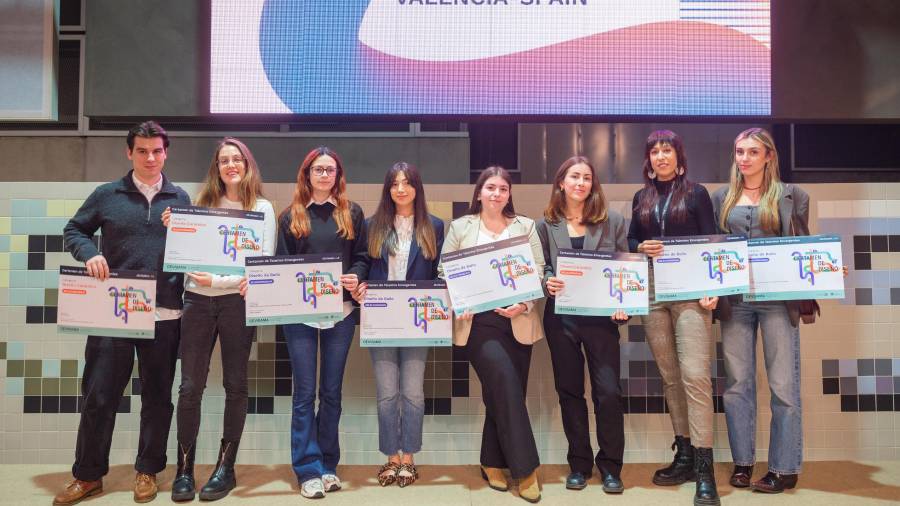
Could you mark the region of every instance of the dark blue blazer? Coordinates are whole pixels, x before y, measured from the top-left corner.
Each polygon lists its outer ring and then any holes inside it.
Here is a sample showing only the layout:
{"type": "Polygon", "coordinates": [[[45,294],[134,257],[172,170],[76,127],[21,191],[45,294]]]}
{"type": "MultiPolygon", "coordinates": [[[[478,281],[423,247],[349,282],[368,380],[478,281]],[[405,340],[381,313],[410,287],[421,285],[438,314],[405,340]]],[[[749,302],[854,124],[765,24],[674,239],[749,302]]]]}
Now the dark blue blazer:
{"type": "MultiPolygon", "coordinates": [[[[444,224],[442,220],[432,215],[429,215],[435,231],[437,258],[430,260],[424,257],[416,240],[414,234],[411,242],[406,274],[406,280],[429,280],[438,279],[437,270],[440,259],[440,253],[444,238],[444,224]]],[[[388,279],[388,255],[384,247],[380,258],[372,258],[367,280],[372,281],[383,281],[388,279]]],[[[370,219],[367,219],[367,226],[368,228],[370,219]]]]}

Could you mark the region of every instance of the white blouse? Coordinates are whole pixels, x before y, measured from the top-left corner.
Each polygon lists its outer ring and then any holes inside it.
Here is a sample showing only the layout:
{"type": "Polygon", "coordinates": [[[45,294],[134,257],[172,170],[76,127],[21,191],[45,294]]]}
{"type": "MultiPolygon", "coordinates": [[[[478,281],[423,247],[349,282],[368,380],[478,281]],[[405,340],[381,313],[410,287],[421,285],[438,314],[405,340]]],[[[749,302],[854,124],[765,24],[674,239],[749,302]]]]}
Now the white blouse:
{"type": "Polygon", "coordinates": [[[388,280],[405,280],[414,232],[414,216],[405,216],[395,215],[394,226],[398,240],[398,244],[397,251],[388,257],[388,280]]]}

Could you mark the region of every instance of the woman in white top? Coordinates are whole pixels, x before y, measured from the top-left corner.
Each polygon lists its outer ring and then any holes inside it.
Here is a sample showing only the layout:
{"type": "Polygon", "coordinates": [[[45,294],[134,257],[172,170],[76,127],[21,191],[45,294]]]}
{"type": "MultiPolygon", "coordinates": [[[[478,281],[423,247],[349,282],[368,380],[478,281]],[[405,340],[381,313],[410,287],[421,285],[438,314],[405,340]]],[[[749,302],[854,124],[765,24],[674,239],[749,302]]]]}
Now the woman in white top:
{"type": "MultiPolygon", "coordinates": [[[[418,170],[407,162],[399,162],[386,172],[380,203],[375,213],[367,222],[368,250],[371,261],[368,279],[372,281],[395,280],[432,280],[437,278],[437,270],[444,232],[444,222],[428,213],[423,185],[418,170]]],[[[388,462],[381,467],[376,478],[383,487],[396,482],[401,488],[411,484],[419,477],[412,457],[421,449],[425,402],[423,386],[428,347],[411,346],[407,347],[369,347],[373,365],[377,395],[379,430],[379,450],[388,457],[388,462]]],[[[367,285],[362,282],[355,296],[359,302],[364,298],[367,285]]]]}
{"type": "MultiPolygon", "coordinates": [[[[215,500],[223,498],[235,487],[234,464],[246,417],[248,401],[247,367],[254,330],[245,326],[245,302],[238,289],[244,276],[224,276],[201,272],[191,272],[186,274],[183,315],[181,321],[181,379],[177,409],[177,472],[172,491],[173,501],[191,501],[195,494],[193,467],[200,421],[201,402],[207,379],[212,351],[218,337],[220,342],[225,400],[223,435],[215,470],[200,492],[200,500],[215,500]]],[[[275,214],[272,204],[263,197],[260,171],[252,154],[245,144],[234,138],[225,138],[218,145],[196,202],[197,206],[255,211],[264,213],[264,229],[261,237],[251,237],[250,240],[257,241],[262,255],[273,255],[275,248],[275,214]]],[[[163,212],[163,223],[169,226],[170,210],[163,212]]]]}

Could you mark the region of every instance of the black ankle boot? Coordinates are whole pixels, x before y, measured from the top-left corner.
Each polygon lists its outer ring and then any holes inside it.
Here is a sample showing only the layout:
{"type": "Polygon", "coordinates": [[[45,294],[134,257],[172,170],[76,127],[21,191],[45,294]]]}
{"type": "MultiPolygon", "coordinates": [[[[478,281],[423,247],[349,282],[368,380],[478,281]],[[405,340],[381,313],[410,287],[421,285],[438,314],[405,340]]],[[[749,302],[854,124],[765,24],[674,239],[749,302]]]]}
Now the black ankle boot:
{"type": "Polygon", "coordinates": [[[195,494],[194,465],[195,457],[195,442],[191,442],[186,446],[179,443],[177,447],[177,470],[176,477],[173,483],[171,497],[174,502],[188,501],[193,501],[195,494]]]}
{"type": "Polygon", "coordinates": [[[720,506],[720,500],[717,492],[713,464],[713,453],[712,448],[695,448],[695,457],[696,490],[694,501],[694,506],[720,506]]]}
{"type": "Polygon", "coordinates": [[[695,478],[694,468],[694,449],[691,445],[690,438],[681,436],[675,436],[675,440],[671,448],[676,451],[672,464],[655,472],[652,480],[654,484],[661,486],[666,486],[679,485],[695,478]]]}
{"type": "Polygon", "coordinates": [[[215,468],[209,480],[202,488],[199,495],[201,500],[206,501],[211,501],[223,498],[236,486],[234,467],[239,442],[227,441],[223,439],[221,443],[218,460],[215,468]]]}

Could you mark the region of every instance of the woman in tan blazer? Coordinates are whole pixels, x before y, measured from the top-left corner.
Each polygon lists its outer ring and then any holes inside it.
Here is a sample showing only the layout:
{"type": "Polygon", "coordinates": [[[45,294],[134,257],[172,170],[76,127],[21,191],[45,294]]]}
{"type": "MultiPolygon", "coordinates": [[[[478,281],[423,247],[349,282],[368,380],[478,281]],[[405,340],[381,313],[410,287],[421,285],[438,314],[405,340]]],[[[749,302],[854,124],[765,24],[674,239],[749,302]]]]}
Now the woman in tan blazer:
{"type": "MultiPolygon", "coordinates": [[[[539,307],[535,307],[535,300],[473,315],[467,312],[457,316],[454,322],[454,344],[465,348],[467,356],[482,384],[482,396],[486,410],[480,458],[483,476],[493,489],[504,491],[509,489],[503,470],[508,468],[512,478],[519,480],[519,496],[530,502],[540,501],[540,490],[537,478],[539,458],[525,402],[525,395],[533,343],[543,338],[539,307]]],[[[483,171],[477,181],[468,214],[452,222],[442,247],[442,255],[462,249],[523,235],[528,235],[538,273],[543,273],[544,261],[541,245],[533,220],[515,214],[511,193],[512,182],[509,173],[500,166],[491,166],[483,171]]],[[[443,277],[442,265],[438,274],[443,277]]]]}

